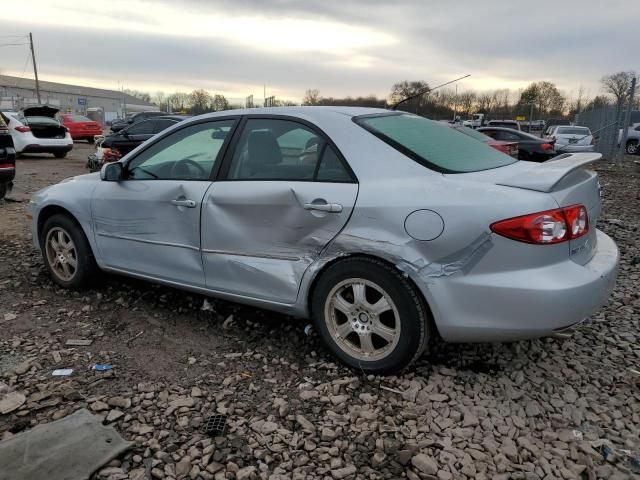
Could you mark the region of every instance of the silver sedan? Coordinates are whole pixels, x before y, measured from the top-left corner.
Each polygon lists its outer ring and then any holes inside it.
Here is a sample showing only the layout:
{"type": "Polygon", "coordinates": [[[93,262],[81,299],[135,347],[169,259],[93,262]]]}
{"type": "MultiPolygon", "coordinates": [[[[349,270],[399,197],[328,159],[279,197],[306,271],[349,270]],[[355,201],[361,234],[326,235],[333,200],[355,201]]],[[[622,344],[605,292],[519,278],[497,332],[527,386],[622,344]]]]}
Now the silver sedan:
{"type": "Polygon", "coordinates": [[[371,373],[390,373],[405,368],[423,353],[434,336],[451,342],[502,341],[540,337],[573,326],[590,316],[607,300],[615,281],[619,253],[613,240],[595,228],[601,206],[597,174],[582,168],[600,158],[596,153],[567,154],[542,164],[518,161],[441,123],[405,113],[374,109],[323,107],[301,107],[219,112],[186,120],[152,138],[118,162],[105,165],[101,172],[72,178],[35,193],[31,202],[34,240],[54,281],[65,288],[85,287],[101,269],[313,320],[328,349],[343,363],[371,373]]]}

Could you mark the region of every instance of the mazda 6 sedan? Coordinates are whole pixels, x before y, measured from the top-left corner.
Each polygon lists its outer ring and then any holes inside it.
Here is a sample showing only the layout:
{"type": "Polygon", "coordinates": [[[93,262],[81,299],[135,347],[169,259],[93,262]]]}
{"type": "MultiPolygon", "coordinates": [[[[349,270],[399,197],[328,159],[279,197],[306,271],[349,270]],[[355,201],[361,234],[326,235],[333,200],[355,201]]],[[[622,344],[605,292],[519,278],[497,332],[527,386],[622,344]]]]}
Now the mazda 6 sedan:
{"type": "Polygon", "coordinates": [[[391,373],[403,369],[420,356],[435,336],[451,342],[503,341],[541,337],[571,327],[593,314],[607,299],[614,285],[619,253],[613,241],[595,227],[601,207],[597,174],[583,168],[601,157],[594,153],[568,153],[543,164],[519,161],[440,123],[410,114],[378,109],[319,107],[251,109],[212,113],[182,121],[142,144],[118,162],[105,165],[100,173],[76,176],[35,193],[30,205],[34,239],[56,284],[73,289],[87,285],[99,269],[314,320],[318,332],[334,356],[347,365],[371,373],[391,373]]]}

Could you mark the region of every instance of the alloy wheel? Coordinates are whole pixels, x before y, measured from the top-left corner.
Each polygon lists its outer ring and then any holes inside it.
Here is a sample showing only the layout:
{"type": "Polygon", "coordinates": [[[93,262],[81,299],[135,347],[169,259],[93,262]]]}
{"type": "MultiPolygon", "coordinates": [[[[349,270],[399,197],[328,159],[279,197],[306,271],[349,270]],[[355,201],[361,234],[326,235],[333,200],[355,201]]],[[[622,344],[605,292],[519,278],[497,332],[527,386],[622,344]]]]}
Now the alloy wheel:
{"type": "Polygon", "coordinates": [[[360,278],[351,278],[343,281],[334,286],[330,292],[325,303],[324,316],[330,334],[333,340],[344,352],[361,361],[374,361],[383,359],[393,352],[399,341],[401,328],[400,317],[396,306],[388,293],[376,283],[360,278]]]}
{"type": "Polygon", "coordinates": [[[78,264],[76,247],[68,232],[59,227],[53,227],[47,234],[45,242],[46,257],[50,268],[57,277],[64,281],[68,281],[72,280],[76,273],[78,264]]]}

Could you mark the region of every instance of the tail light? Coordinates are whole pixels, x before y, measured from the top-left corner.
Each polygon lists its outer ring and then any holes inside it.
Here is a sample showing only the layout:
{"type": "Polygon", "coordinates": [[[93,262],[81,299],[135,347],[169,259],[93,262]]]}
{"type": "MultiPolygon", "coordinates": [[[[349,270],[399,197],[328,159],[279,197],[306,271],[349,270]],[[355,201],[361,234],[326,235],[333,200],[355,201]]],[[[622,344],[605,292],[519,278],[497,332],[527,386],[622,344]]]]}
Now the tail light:
{"type": "Polygon", "coordinates": [[[586,234],[589,229],[588,215],[586,209],[583,205],[574,205],[566,207],[544,211],[499,221],[491,224],[490,228],[493,232],[510,239],[526,243],[543,245],[559,243],[578,238],[586,234]]]}
{"type": "Polygon", "coordinates": [[[26,126],[18,126],[14,128],[16,129],[15,130],[21,133],[23,133],[30,132],[31,131],[30,127],[26,126]]]}
{"type": "Polygon", "coordinates": [[[543,149],[542,150],[546,151],[553,150],[554,146],[554,144],[552,143],[543,143],[539,146],[543,149]]]}
{"type": "Polygon", "coordinates": [[[14,163],[0,163],[0,169],[16,168],[14,163]]]}

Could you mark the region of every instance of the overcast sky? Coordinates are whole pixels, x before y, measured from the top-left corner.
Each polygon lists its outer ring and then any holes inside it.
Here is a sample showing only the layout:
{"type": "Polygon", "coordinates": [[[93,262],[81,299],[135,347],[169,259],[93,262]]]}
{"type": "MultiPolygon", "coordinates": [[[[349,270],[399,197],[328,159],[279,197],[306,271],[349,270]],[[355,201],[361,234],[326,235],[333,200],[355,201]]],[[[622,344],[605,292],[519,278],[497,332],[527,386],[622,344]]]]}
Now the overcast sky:
{"type": "MultiPolygon", "coordinates": [[[[471,77],[459,83],[461,89],[523,88],[532,81],[550,80],[570,95],[582,84],[592,96],[598,93],[600,76],[618,70],[640,69],[638,52],[640,24],[640,0],[522,1],[518,0],[448,1],[420,0],[173,0],[81,0],[5,0],[0,7],[0,45],[13,41],[8,35],[34,34],[40,79],[115,89],[120,85],[133,89],[170,92],[198,88],[240,99],[250,94],[261,100],[265,83],[268,95],[300,100],[307,88],[317,88],[323,96],[368,95],[387,96],[393,83],[405,79],[427,81],[433,85],[470,73],[471,77]]],[[[0,46],[0,72],[9,75],[32,76],[27,46],[0,46]]]]}

